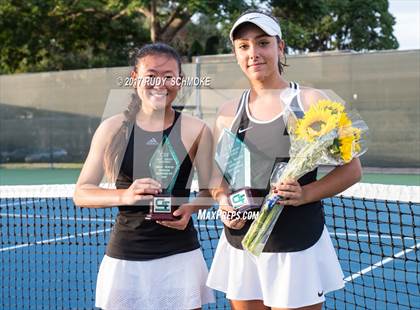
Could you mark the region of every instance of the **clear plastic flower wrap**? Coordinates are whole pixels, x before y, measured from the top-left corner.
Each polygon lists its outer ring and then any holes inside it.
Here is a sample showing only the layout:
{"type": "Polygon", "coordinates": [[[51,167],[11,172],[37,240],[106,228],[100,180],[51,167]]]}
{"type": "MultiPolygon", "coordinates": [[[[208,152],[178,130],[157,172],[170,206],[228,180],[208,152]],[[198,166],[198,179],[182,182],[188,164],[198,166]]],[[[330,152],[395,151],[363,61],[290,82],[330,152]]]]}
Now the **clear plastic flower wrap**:
{"type": "MultiPolygon", "coordinates": [[[[296,180],[321,165],[344,165],[367,151],[366,140],[368,129],[367,125],[355,111],[347,112],[343,103],[327,100],[319,100],[308,109],[302,118],[297,117],[296,112],[287,107],[285,113],[285,118],[291,142],[290,153],[290,161],[286,164],[275,165],[270,181],[271,185],[278,184],[286,180],[296,180]]],[[[277,203],[282,197],[270,191],[264,201],[257,219],[253,222],[243,240],[242,245],[244,249],[257,256],[261,253],[284,207],[277,203]]]]}

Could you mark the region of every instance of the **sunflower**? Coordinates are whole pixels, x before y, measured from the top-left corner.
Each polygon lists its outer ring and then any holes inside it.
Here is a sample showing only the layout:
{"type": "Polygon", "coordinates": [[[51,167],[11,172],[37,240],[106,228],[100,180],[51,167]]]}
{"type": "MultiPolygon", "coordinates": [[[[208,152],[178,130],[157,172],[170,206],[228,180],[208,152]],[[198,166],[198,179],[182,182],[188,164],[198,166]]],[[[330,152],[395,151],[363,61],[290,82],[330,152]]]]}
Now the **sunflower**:
{"type": "Polygon", "coordinates": [[[361,130],[357,128],[351,127],[346,127],[339,130],[339,143],[340,155],[345,163],[349,162],[353,157],[353,155],[359,153],[361,149],[360,140],[361,134],[361,130]]]}
{"type": "Polygon", "coordinates": [[[320,99],[317,103],[318,108],[330,110],[333,114],[336,114],[344,112],[345,106],[341,103],[325,99],[320,99]]]}
{"type": "Polygon", "coordinates": [[[303,118],[297,121],[295,133],[298,139],[302,139],[309,142],[313,142],[315,138],[321,137],[337,127],[339,119],[337,115],[333,115],[330,109],[321,109],[316,105],[312,105],[308,111],[305,114],[303,118]]]}
{"type": "Polygon", "coordinates": [[[339,121],[338,125],[340,129],[343,128],[347,128],[352,126],[352,122],[349,118],[345,112],[341,112],[340,114],[339,112],[339,121]]]}

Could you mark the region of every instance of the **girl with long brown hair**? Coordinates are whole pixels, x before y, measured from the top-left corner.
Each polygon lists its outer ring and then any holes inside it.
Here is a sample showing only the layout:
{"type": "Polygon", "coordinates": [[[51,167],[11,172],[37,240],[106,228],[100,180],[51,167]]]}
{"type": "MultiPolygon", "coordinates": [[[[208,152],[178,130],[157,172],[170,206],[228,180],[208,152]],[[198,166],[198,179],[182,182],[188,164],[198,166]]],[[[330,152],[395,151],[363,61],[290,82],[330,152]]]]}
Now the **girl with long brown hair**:
{"type": "MultiPolygon", "coordinates": [[[[191,217],[200,207],[195,201],[188,202],[194,167],[197,172],[200,188],[206,188],[211,174],[211,132],[203,121],[176,111],[171,106],[177,95],[179,84],[172,82],[181,76],[181,59],[174,49],[162,43],[154,43],[136,50],[131,75],[135,87],[131,102],[125,112],[111,117],[102,122],[94,134],[90,150],[77,183],[74,199],[76,205],[95,208],[118,207],[119,211],[99,270],[96,293],[96,306],[103,309],[196,309],[213,300],[212,291],[205,286],[207,269],[191,217]],[[177,208],[172,214],[178,219],[171,221],[161,221],[147,220],[151,199],[166,189],[157,180],[152,178],[153,155],[166,143],[170,143],[169,155],[175,157],[180,168],[174,176],[172,187],[168,192],[177,208]],[[98,186],[105,174],[116,185],[116,189],[105,189],[98,186]]],[[[200,190],[198,197],[206,196],[207,190],[200,190]]]]}

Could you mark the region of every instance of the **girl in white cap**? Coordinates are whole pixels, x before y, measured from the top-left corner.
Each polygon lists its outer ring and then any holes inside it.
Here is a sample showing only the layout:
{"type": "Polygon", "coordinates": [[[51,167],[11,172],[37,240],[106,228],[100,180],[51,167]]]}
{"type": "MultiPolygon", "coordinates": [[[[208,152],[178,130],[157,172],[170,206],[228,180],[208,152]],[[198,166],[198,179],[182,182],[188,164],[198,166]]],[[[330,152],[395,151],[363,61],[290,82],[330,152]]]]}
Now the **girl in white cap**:
{"type": "MultiPolygon", "coordinates": [[[[253,221],[240,218],[222,218],[225,228],[218,245],[207,282],[209,287],[225,292],[233,310],[252,309],[321,309],[327,292],[339,289],[344,286],[343,275],[328,232],[325,225],[321,199],[332,196],[344,190],[361,179],[361,167],[358,158],[349,163],[336,168],[317,182],[316,169],[297,180],[284,183],[275,188],[284,199],[281,203],[285,206],[261,255],[256,257],[242,249],[241,242],[253,221]]],[[[216,120],[215,133],[215,142],[219,139],[224,129],[229,129],[246,144],[251,154],[251,184],[253,189],[258,189],[262,198],[268,193],[270,173],[275,162],[288,160],[290,143],[283,118],[283,110],[286,105],[290,106],[298,116],[304,114],[310,104],[326,98],[322,92],[311,88],[300,87],[297,83],[286,81],[283,75],[283,63],[279,60],[284,57],[285,45],[278,22],[271,16],[261,12],[251,11],[240,16],[231,29],[230,36],[238,64],[250,82],[251,88],[243,93],[241,99],[228,102],[221,107],[216,120]]],[[[212,195],[219,203],[221,211],[234,212],[228,201],[229,187],[223,180],[222,186],[212,190],[212,195]]]]}

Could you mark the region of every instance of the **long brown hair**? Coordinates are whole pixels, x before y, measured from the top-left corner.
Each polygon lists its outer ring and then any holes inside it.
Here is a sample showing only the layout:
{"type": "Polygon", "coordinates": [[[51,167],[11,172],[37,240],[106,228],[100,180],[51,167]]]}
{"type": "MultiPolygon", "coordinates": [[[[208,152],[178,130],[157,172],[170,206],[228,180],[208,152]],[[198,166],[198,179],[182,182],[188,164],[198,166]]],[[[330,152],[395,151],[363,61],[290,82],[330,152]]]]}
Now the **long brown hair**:
{"type": "MultiPolygon", "coordinates": [[[[135,122],[137,113],[141,110],[141,101],[136,90],[131,96],[131,100],[126,110],[123,112],[125,119],[115,135],[110,138],[105,149],[104,160],[104,168],[107,179],[111,182],[115,182],[118,176],[120,168],[132,129],[135,122]]],[[[142,58],[151,55],[165,55],[173,59],[177,62],[180,76],[181,74],[181,59],[177,51],[168,45],[163,43],[154,43],[152,44],[148,44],[139,49],[134,49],[131,55],[131,64],[133,67],[133,71],[137,72],[137,67],[142,58]]]]}

